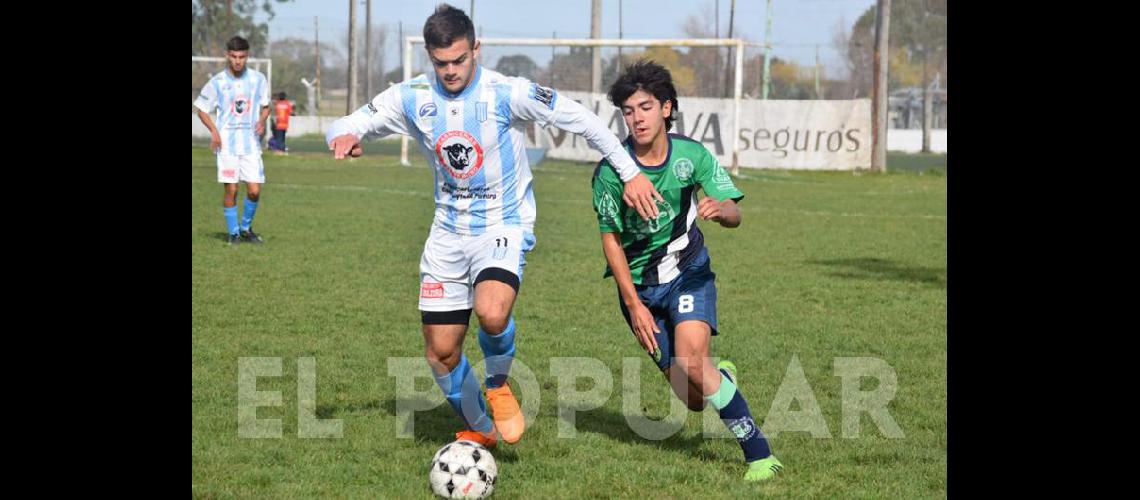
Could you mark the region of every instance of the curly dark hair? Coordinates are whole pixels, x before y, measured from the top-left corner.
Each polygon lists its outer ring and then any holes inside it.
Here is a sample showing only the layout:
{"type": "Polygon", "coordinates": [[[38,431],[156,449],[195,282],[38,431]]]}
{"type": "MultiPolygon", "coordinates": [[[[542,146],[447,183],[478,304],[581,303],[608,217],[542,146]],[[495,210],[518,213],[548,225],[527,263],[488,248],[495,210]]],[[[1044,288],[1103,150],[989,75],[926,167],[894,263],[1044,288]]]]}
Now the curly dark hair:
{"type": "Polygon", "coordinates": [[[666,131],[670,130],[675,114],[679,109],[676,90],[669,71],[661,65],[651,60],[640,60],[628,66],[612,85],[608,93],[609,100],[619,109],[628,98],[639,90],[643,90],[652,95],[663,104],[668,101],[672,101],[672,111],[669,116],[665,118],[666,131]]]}

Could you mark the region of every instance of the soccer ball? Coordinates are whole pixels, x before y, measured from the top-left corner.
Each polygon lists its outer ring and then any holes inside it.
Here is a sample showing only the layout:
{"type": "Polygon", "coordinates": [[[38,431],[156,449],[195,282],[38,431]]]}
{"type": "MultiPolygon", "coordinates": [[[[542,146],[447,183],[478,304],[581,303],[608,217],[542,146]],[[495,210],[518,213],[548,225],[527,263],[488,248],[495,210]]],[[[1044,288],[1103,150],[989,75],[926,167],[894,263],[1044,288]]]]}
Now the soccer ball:
{"type": "Polygon", "coordinates": [[[469,440],[458,440],[444,446],[436,452],[431,462],[429,481],[431,488],[437,495],[448,498],[484,498],[492,494],[498,474],[497,465],[493,456],[484,446],[469,440]]]}

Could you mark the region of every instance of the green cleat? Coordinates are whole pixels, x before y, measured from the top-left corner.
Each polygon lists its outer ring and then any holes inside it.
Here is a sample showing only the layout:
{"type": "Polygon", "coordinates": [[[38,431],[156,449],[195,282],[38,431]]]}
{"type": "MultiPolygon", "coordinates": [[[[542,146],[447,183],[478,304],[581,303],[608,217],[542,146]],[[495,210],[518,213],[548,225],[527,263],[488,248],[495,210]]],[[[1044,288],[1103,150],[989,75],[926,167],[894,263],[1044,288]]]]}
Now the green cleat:
{"type": "Polygon", "coordinates": [[[749,467],[744,477],[744,481],[762,481],[770,479],[783,470],[783,466],[780,462],[773,454],[768,457],[749,463],[749,467]]]}
{"type": "Polygon", "coordinates": [[[734,363],[728,360],[721,360],[717,365],[717,370],[724,370],[727,374],[728,378],[732,381],[734,385],[739,385],[737,381],[737,369],[734,363]]]}

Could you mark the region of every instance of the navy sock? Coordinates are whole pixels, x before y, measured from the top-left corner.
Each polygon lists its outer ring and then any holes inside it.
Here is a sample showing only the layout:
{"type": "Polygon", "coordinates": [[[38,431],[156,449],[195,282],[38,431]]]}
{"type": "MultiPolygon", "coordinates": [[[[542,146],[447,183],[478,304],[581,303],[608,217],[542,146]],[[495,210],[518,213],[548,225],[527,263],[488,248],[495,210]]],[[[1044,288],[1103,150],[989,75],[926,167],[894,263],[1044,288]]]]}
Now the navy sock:
{"type": "Polygon", "coordinates": [[[742,449],[746,462],[751,462],[765,458],[771,455],[770,447],[766,438],[752,417],[750,410],[747,403],[733,382],[722,372],[721,385],[715,394],[705,397],[718,411],[721,419],[736,438],[742,449]]]}

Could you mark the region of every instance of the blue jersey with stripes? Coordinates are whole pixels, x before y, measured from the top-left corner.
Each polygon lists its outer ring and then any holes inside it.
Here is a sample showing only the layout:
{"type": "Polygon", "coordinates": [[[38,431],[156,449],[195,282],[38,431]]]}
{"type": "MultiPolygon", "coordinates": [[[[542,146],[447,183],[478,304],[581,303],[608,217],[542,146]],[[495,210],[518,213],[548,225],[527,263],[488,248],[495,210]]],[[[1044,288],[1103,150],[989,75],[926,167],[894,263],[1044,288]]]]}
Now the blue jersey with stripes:
{"type": "Polygon", "coordinates": [[[435,223],[447,231],[463,234],[480,234],[497,225],[518,226],[532,231],[536,215],[531,172],[525,149],[524,121],[533,121],[544,127],[550,125],[581,135],[597,150],[634,171],[636,167],[617,139],[594,114],[573,100],[560,98],[557,92],[519,77],[509,77],[477,65],[472,80],[459,94],[452,94],[440,86],[434,74],[424,74],[390,87],[353,113],[333,123],[326,133],[328,142],[341,135],[352,134],[359,138],[383,136],[398,133],[408,135],[419,144],[421,151],[434,171],[435,223]]]}
{"type": "Polygon", "coordinates": [[[266,76],[255,70],[246,67],[241,76],[236,77],[227,69],[213,76],[202,89],[194,104],[196,108],[212,116],[221,139],[221,154],[236,155],[260,154],[260,143],[255,133],[260,110],[269,105],[269,90],[266,76]]]}

